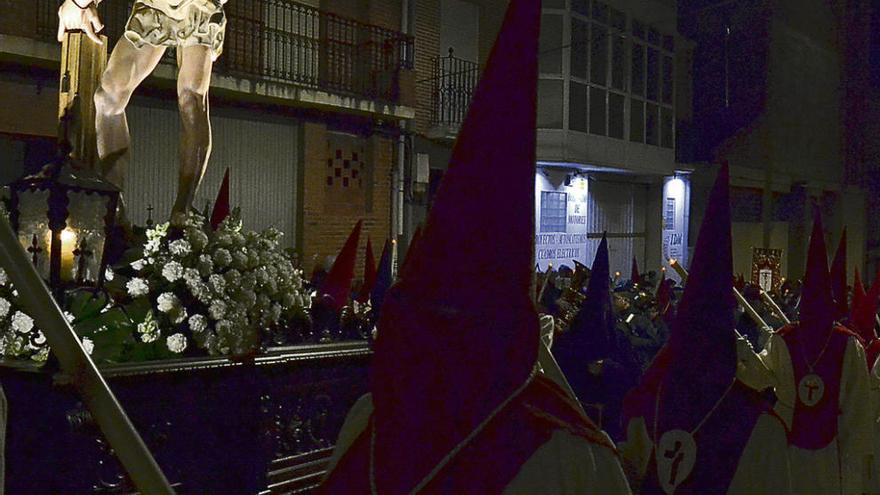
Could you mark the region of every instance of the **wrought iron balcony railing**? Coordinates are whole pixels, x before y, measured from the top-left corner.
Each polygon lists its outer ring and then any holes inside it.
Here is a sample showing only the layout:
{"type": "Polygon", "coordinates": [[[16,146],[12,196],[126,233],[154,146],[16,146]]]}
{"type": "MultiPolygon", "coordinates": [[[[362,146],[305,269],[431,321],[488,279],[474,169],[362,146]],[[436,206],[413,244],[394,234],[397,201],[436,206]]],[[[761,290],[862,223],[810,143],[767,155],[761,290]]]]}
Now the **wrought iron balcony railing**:
{"type": "MultiPolygon", "coordinates": [[[[353,96],[391,102],[398,102],[400,71],[413,68],[413,37],[399,32],[345,18],[288,0],[247,0],[228,2],[225,7],[228,20],[224,50],[215,67],[216,73],[241,78],[323,90],[353,96]]],[[[102,2],[100,9],[107,36],[113,44],[123,33],[134,0],[102,2]]],[[[37,30],[34,36],[45,41],[55,40],[58,0],[36,0],[37,30]]],[[[174,64],[174,55],[171,51],[162,62],[174,64]]],[[[13,0],[28,2],[35,0],[13,0]]]]}
{"type": "Polygon", "coordinates": [[[455,57],[451,47],[447,56],[436,57],[433,64],[432,83],[432,105],[431,122],[432,126],[439,126],[456,132],[466,116],[473,93],[480,75],[480,66],[476,63],[455,57]]]}

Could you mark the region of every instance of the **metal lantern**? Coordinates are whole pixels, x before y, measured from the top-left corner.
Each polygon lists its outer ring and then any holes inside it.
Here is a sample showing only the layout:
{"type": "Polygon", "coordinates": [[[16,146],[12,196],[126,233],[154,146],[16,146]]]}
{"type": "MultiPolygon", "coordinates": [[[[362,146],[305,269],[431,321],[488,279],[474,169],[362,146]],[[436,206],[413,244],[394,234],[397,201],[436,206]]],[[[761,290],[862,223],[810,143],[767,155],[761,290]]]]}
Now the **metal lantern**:
{"type": "Polygon", "coordinates": [[[101,287],[107,263],[105,253],[115,222],[120,190],[70,157],[70,146],[68,140],[62,138],[57,157],[34,175],[25,176],[8,185],[10,193],[9,206],[10,223],[37,270],[49,283],[56,295],[62,294],[65,288],[85,286],[101,287]]]}

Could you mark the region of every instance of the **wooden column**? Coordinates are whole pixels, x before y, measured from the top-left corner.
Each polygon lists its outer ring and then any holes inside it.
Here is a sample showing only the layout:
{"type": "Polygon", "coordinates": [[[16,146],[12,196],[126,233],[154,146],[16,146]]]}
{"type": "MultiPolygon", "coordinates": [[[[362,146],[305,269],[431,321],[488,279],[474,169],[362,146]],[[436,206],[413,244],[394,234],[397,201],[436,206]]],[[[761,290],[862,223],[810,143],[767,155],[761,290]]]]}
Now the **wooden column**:
{"type": "Polygon", "coordinates": [[[72,156],[90,168],[94,168],[98,161],[96,140],[94,95],[99,86],[101,77],[107,64],[107,37],[102,35],[103,45],[96,44],[82,32],[68,32],[63,37],[59,92],[59,118],[68,110],[72,117],[72,126],[69,138],[73,147],[72,156]]]}

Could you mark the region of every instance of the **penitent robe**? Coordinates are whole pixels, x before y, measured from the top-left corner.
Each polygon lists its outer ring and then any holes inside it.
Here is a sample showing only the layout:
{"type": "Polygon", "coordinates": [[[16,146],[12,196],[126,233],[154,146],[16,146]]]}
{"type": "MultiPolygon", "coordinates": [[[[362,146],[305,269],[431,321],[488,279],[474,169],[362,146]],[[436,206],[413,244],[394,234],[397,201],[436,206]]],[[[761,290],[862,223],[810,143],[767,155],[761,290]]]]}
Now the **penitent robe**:
{"type": "MultiPolygon", "coordinates": [[[[729,459],[733,466],[722,466],[726,469],[717,470],[711,467],[707,471],[710,478],[713,473],[720,474],[723,470],[730,473],[726,482],[710,483],[712,486],[689,487],[684,483],[677,492],[698,493],[702,495],[753,495],[758,494],[793,495],[798,492],[792,492],[785,426],[779,418],[771,413],[761,413],[757,418],[737,459],[729,459]]],[[[654,447],[652,437],[644,417],[633,417],[627,426],[627,440],[619,447],[627,473],[633,486],[643,487],[645,480],[651,478],[653,473],[648,471],[657,468],[653,461],[654,447]]],[[[699,453],[702,447],[698,445],[698,455],[692,476],[699,475],[701,459],[699,453]]],[[[718,417],[722,425],[729,420],[718,417]]],[[[635,488],[633,493],[640,493],[635,488]]]]}
{"type": "Polygon", "coordinates": [[[845,340],[841,345],[842,352],[837,355],[830,353],[815,368],[825,365],[840,377],[824,377],[828,382],[827,399],[837,395],[837,404],[828,404],[830,417],[836,417],[836,422],[805,422],[797,424],[795,411],[805,407],[798,398],[798,386],[790,348],[782,331],[771,338],[761,356],[769,372],[767,385],[774,387],[778,399],[774,409],[789,429],[789,456],[791,461],[794,492],[800,495],[862,495],[870,472],[869,463],[872,452],[875,412],[870,396],[870,385],[864,349],[854,335],[842,336],[845,340]],[[805,449],[804,444],[813,444],[805,449]],[[839,364],[834,363],[835,356],[839,364]]]}
{"type": "MultiPolygon", "coordinates": [[[[543,495],[579,495],[589,493],[608,495],[627,495],[631,493],[616,454],[612,449],[572,434],[560,427],[531,456],[521,467],[518,473],[503,490],[503,495],[530,495],[539,493],[543,495]]],[[[367,428],[373,411],[371,395],[366,393],[351,409],[340,432],[334,452],[328,467],[328,473],[332,472],[343,456],[367,428]]],[[[485,468],[488,474],[492,469],[492,459],[486,459],[485,468]]]]}

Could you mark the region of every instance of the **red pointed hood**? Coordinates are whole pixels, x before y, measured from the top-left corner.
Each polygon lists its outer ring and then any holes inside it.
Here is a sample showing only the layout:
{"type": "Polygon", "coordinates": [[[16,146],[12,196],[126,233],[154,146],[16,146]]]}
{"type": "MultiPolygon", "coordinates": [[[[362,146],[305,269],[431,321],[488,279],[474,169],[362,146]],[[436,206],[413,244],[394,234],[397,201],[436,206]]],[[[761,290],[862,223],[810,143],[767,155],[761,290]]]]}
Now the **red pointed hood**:
{"type": "Polygon", "coordinates": [[[692,261],[690,274],[672,326],[669,340],[643,377],[641,385],[626,399],[627,416],[653,415],[654,402],[658,387],[662,386],[658,432],[679,429],[690,431],[704,417],[734,380],[737,363],[735,327],[735,314],[736,304],[731,283],[733,274],[729,188],[729,172],[726,163],[719,172],[709,200],[692,261]]]}
{"type": "Polygon", "coordinates": [[[659,315],[662,316],[666,315],[670,308],[672,299],[672,280],[665,278],[665,271],[661,280],[657,288],[655,296],[659,315]]]}
{"type": "Polygon", "coordinates": [[[375,479],[379,493],[407,493],[482,422],[526,383],[536,366],[540,327],[531,296],[534,241],[534,196],[537,64],[540,0],[512,0],[455,144],[448,168],[416,249],[410,252],[399,282],[385,295],[372,365],[371,388],[374,403],[375,479]],[[504,187],[486,187],[504,176],[504,187]]]}
{"type": "Polygon", "coordinates": [[[336,311],[341,310],[349,300],[356,261],[358,244],[363,221],[358,221],[339,253],[331,269],[324,279],[321,289],[322,295],[330,295],[333,299],[333,306],[336,311]]]}
{"type": "Polygon", "coordinates": [[[849,308],[847,284],[847,232],[845,227],[841,239],[830,269],[831,286],[837,312],[836,317],[841,318],[849,313],[849,308]]]}
{"type": "Polygon", "coordinates": [[[634,257],[632,258],[631,273],[630,279],[633,284],[637,284],[641,283],[641,276],[639,270],[637,259],[634,257]]]}
{"type": "Polygon", "coordinates": [[[374,254],[371,243],[371,239],[368,236],[368,238],[365,250],[365,260],[363,282],[357,298],[358,303],[366,303],[370,298],[370,294],[376,281],[377,273],[374,254]]]}
{"type": "Polygon", "coordinates": [[[854,292],[850,323],[851,329],[857,333],[863,340],[866,347],[872,343],[877,338],[876,329],[876,316],[880,300],[876,283],[866,294],[858,269],[856,269],[855,274],[854,292]]]}
{"type": "Polygon", "coordinates": [[[799,321],[796,332],[808,355],[819,355],[833,327],[836,309],[831,287],[831,280],[827,262],[828,258],[821,217],[818,208],[815,212],[813,229],[810,242],[806,270],[803,282],[799,307],[799,321]]]}
{"type": "Polygon", "coordinates": [[[226,219],[230,213],[230,170],[228,167],[225,172],[223,180],[213,207],[210,222],[213,230],[216,230],[222,222],[222,221],[226,219]]]}

